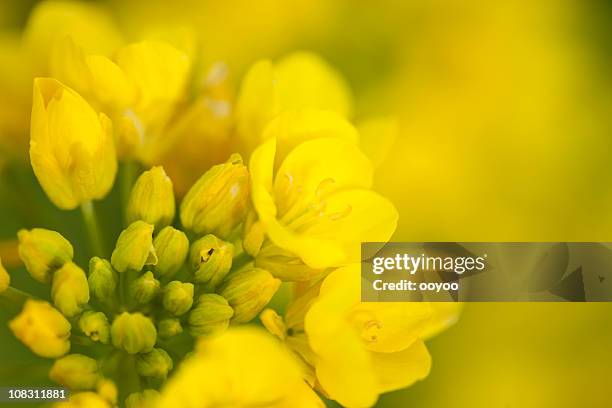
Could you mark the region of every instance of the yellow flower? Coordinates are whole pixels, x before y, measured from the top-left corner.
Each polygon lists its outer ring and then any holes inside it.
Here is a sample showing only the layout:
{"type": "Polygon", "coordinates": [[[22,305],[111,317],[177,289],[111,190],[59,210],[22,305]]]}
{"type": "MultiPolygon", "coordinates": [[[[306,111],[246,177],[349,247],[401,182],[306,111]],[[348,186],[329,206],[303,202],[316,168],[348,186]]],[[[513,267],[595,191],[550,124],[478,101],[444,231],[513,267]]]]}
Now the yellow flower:
{"type": "Polygon", "coordinates": [[[268,123],[279,114],[289,110],[309,108],[333,111],[344,116],[350,116],[352,109],[352,100],[349,89],[341,76],[336,71],[317,55],[306,52],[296,52],[285,57],[274,64],[268,60],[260,60],[253,65],[243,79],[236,106],[237,133],[245,154],[253,150],[263,140],[262,132],[268,123]]]}
{"type": "Polygon", "coordinates": [[[71,395],[68,401],[64,402],[55,403],[52,408],[111,408],[112,406],[107,400],[98,394],[90,391],[75,393],[71,395]]]}
{"type": "Polygon", "coordinates": [[[31,124],[30,157],[33,169],[41,185],[52,202],[61,209],[72,209],[87,201],[103,198],[111,188],[116,174],[117,164],[110,120],[103,114],[98,115],[84,99],[71,89],[54,79],[48,78],[37,78],[34,82],[34,89],[31,124]]]}
{"type": "Polygon", "coordinates": [[[54,381],[72,390],[87,390],[94,389],[100,377],[98,362],[94,359],[84,355],[78,354],[70,354],[55,361],[49,373],[49,378],[54,381]]]}
{"type": "Polygon", "coordinates": [[[323,407],[324,405],[302,379],[302,374],[298,364],[293,357],[280,343],[260,329],[249,327],[232,328],[217,336],[201,340],[194,355],[182,364],[175,375],[168,381],[162,391],[158,407],[196,407],[209,408],[221,406],[243,407],[248,406],[263,406],[273,408],[290,408],[323,407]]]}
{"type": "Polygon", "coordinates": [[[371,162],[359,149],[355,142],[356,133],[348,123],[330,113],[312,112],[293,112],[282,115],[271,123],[265,131],[267,141],[254,151],[249,166],[252,183],[252,203],[269,240],[264,242],[256,256],[256,265],[269,270],[283,280],[309,280],[327,267],[336,267],[360,260],[360,242],[386,242],[395,230],[398,214],[391,202],[370,190],[373,174],[371,162]]]}
{"type": "Polygon", "coordinates": [[[54,273],[52,282],[51,295],[54,304],[66,317],[72,317],[78,314],[83,310],[83,306],[89,302],[90,296],[88,282],[85,272],[78,266],[72,262],[67,262],[59,269],[54,273]]]}
{"type": "Polygon", "coordinates": [[[319,295],[306,314],[304,323],[305,332],[314,355],[314,364],[318,382],[326,395],[347,407],[369,407],[375,404],[379,394],[406,387],[428,375],[431,363],[431,358],[421,338],[431,316],[430,304],[421,302],[403,303],[360,303],[360,268],[358,263],[335,270],[322,283],[319,295]]]}
{"type": "Polygon", "coordinates": [[[9,322],[9,327],[16,337],[36,354],[48,358],[57,358],[62,356],[68,352],[70,348],[70,341],[69,341],[71,326],[64,316],[47,302],[34,300],[27,300],[22,311],[19,315],[9,322]]]}
{"type": "Polygon", "coordinates": [[[2,261],[0,257],[0,293],[4,292],[10,285],[10,276],[7,271],[2,264],[2,261]]]}

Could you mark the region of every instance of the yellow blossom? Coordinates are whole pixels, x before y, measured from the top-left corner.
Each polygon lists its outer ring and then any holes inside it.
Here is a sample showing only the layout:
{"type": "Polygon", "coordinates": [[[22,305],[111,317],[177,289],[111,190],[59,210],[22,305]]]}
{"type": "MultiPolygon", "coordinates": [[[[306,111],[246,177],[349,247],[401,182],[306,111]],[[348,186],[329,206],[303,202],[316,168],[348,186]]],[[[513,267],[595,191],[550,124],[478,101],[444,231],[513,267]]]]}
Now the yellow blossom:
{"type": "Polygon", "coordinates": [[[83,310],[83,306],[89,302],[90,296],[88,282],[85,272],[78,266],[72,262],[67,262],[59,269],[54,273],[52,282],[51,295],[55,306],[67,317],[72,317],[78,314],[83,310]]]}
{"type": "Polygon", "coordinates": [[[161,398],[157,407],[171,406],[178,408],[196,407],[209,408],[220,406],[264,406],[272,408],[290,408],[323,407],[324,405],[302,379],[302,375],[298,364],[293,357],[280,343],[260,329],[248,327],[230,329],[222,334],[200,341],[196,353],[181,365],[177,372],[167,383],[161,392],[161,398]]]}
{"type": "Polygon", "coordinates": [[[0,293],[4,292],[10,285],[10,276],[7,271],[2,264],[2,261],[0,257],[0,293]]]}
{"type": "Polygon", "coordinates": [[[276,63],[266,60],[260,60],[253,65],[243,79],[237,102],[236,111],[237,132],[245,154],[251,151],[263,140],[262,132],[268,123],[278,115],[289,110],[308,108],[333,111],[343,116],[350,116],[352,109],[352,102],[349,89],[341,76],[330,66],[317,55],[306,52],[296,52],[285,57],[276,63]]]}
{"type": "Polygon", "coordinates": [[[326,395],[347,407],[369,407],[375,404],[379,394],[406,387],[428,375],[431,363],[431,358],[421,338],[431,316],[430,304],[422,302],[402,303],[360,303],[360,264],[353,264],[333,271],[323,282],[319,295],[305,315],[304,328],[314,356],[314,365],[318,382],[326,395]]]}
{"type": "Polygon", "coordinates": [[[70,348],[70,341],[69,341],[71,326],[64,316],[47,302],[34,300],[27,300],[22,311],[19,315],[9,322],[9,327],[15,336],[36,354],[43,357],[52,358],[60,357],[68,352],[70,348]]]}
{"type": "Polygon", "coordinates": [[[108,193],[113,183],[117,168],[117,163],[110,120],[103,114],[98,115],[85,100],[74,91],[53,78],[37,78],[34,82],[34,88],[30,138],[30,157],[33,169],[41,185],[52,202],[61,209],[72,209],[85,202],[95,199],[101,199],[108,193]]]}
{"type": "MultiPolygon", "coordinates": [[[[296,117],[297,113],[288,113],[274,120],[265,132],[269,134],[268,140],[254,151],[249,165],[252,183],[252,199],[254,207],[269,239],[256,254],[256,264],[273,272],[276,276],[286,280],[308,280],[326,268],[339,266],[360,260],[360,242],[386,242],[395,230],[398,217],[397,211],[390,201],[370,190],[373,175],[372,166],[368,158],[359,150],[347,125],[341,119],[333,120],[326,114],[326,120],[308,125],[305,120],[293,122],[287,118],[296,117]]],[[[302,117],[315,117],[320,114],[301,114],[302,117]]]]}

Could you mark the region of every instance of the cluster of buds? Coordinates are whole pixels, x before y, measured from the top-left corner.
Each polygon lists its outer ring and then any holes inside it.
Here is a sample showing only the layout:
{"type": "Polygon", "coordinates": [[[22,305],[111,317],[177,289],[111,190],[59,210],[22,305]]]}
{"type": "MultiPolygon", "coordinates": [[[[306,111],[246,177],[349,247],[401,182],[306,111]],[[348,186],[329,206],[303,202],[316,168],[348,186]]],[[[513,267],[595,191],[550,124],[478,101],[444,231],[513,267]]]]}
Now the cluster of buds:
{"type": "MultiPolygon", "coordinates": [[[[110,259],[95,256],[90,259],[87,273],[73,261],[74,251],[70,242],[57,232],[39,228],[19,231],[19,254],[31,276],[39,282],[51,285],[50,301],[27,299],[21,313],[10,322],[10,327],[17,338],[38,355],[56,360],[49,374],[51,379],[72,390],[95,391],[111,382],[100,367],[109,365],[114,358],[132,361],[136,372],[145,384],[154,384],[146,390],[137,389],[125,399],[127,406],[135,406],[154,397],[155,385],[164,380],[183,356],[172,347],[188,339],[219,333],[232,325],[250,322],[268,304],[282,282],[267,271],[255,266],[241,246],[242,229],[249,207],[249,174],[239,155],[232,155],[227,162],[213,167],[200,178],[186,195],[180,206],[181,231],[174,223],[176,208],[172,182],[160,166],[142,173],[133,186],[127,207],[128,226],[119,234],[110,259]],[[99,360],[93,350],[106,349],[109,361],[99,360]],[[80,354],[69,354],[72,345],[78,345],[80,354]]],[[[116,391],[107,393],[110,401],[118,396],[116,391]]]]}

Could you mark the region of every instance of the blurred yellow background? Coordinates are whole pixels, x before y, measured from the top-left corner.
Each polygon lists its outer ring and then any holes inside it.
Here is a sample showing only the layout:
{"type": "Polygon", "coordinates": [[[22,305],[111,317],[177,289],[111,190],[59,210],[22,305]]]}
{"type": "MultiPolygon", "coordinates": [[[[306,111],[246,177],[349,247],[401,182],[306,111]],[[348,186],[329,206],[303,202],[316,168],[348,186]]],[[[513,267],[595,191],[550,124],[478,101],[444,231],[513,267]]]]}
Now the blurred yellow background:
{"type": "MultiPolygon", "coordinates": [[[[296,49],[317,51],[345,76],[355,95],[355,118],[390,113],[399,117],[399,138],[377,172],[377,189],[390,197],[400,210],[400,224],[394,240],[439,241],[612,241],[612,41],[612,3],[604,1],[585,2],[564,0],[516,1],[330,1],[316,0],[208,1],[117,0],[104,2],[128,39],[156,35],[182,42],[181,33],[195,33],[201,44],[203,63],[225,60],[237,79],[254,60],[263,57],[277,57],[296,49]]],[[[612,306],[608,304],[468,304],[458,324],[430,342],[434,363],[430,377],[412,388],[384,396],[378,406],[467,407],[541,407],[610,406],[609,388],[612,384],[612,306]]],[[[12,95],[31,92],[30,84],[11,71],[7,55],[0,54],[1,118],[7,117],[19,123],[20,107],[10,102],[12,95]]],[[[3,40],[22,29],[33,2],[3,1],[0,6],[3,40]]]]}

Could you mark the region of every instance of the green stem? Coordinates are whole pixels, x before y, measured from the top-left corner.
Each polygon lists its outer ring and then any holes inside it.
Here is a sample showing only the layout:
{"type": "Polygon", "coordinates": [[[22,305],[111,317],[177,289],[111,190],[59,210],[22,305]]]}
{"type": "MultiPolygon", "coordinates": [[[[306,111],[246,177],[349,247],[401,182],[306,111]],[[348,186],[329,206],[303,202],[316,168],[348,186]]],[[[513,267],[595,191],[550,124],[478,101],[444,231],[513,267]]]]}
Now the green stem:
{"type": "Polygon", "coordinates": [[[20,290],[13,287],[9,286],[6,290],[0,293],[0,297],[5,299],[12,303],[21,305],[27,300],[35,297],[26,292],[20,290]]]}
{"type": "Polygon", "coordinates": [[[83,218],[89,237],[91,248],[93,252],[93,255],[97,256],[104,257],[105,253],[103,242],[97,219],[96,218],[95,209],[92,201],[87,201],[81,205],[81,209],[83,218]]]}
{"type": "Polygon", "coordinates": [[[120,304],[123,306],[127,305],[126,304],[126,282],[127,278],[126,275],[128,271],[124,271],[124,272],[119,274],[119,292],[120,304]]]}
{"type": "Polygon", "coordinates": [[[121,168],[120,183],[120,187],[121,201],[124,218],[124,223],[127,224],[127,207],[132,187],[134,183],[138,170],[138,166],[136,162],[132,161],[127,161],[123,163],[121,168]]]}

